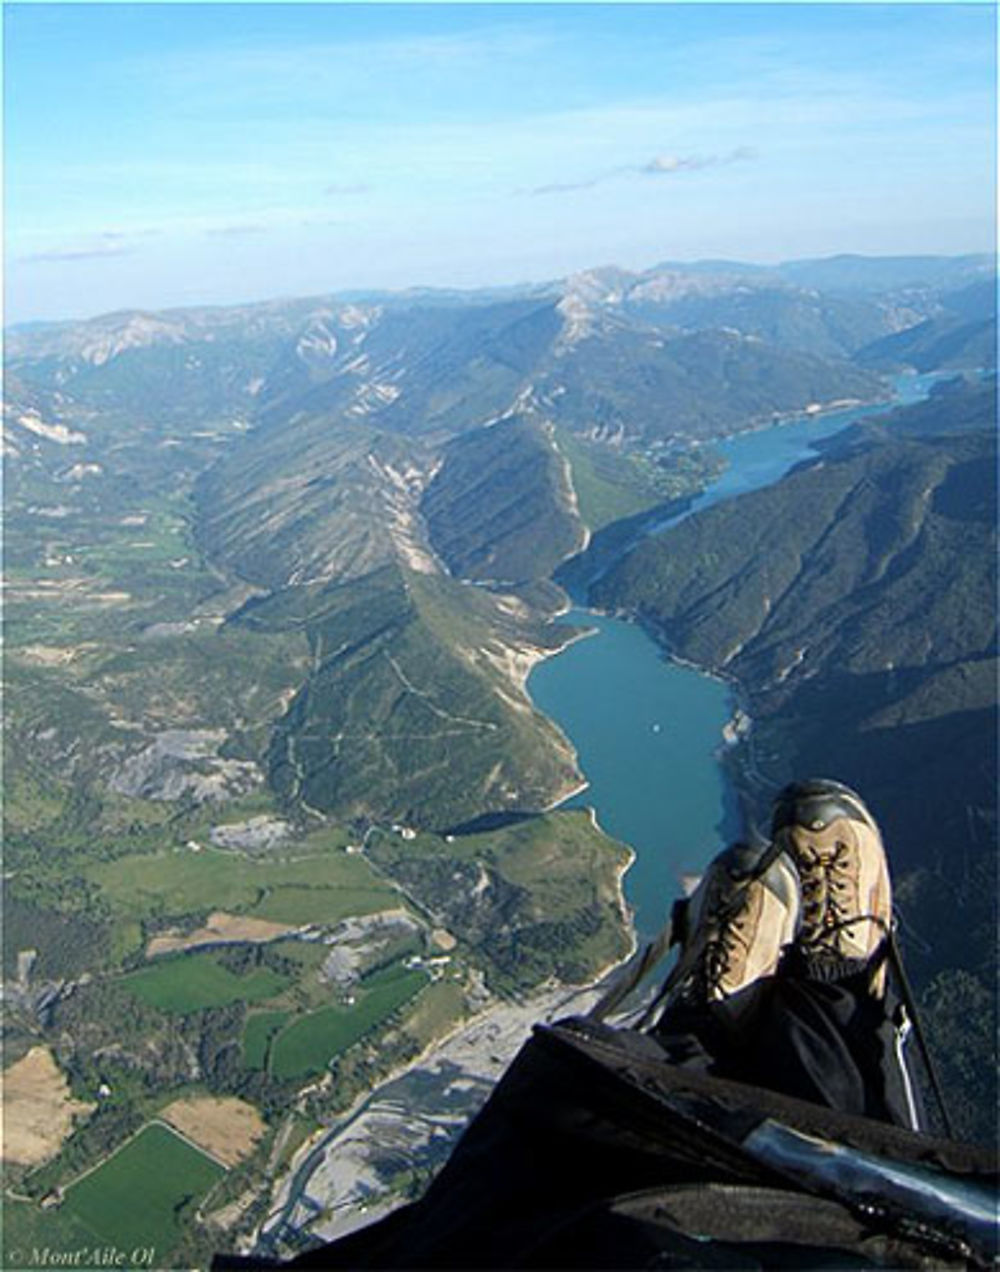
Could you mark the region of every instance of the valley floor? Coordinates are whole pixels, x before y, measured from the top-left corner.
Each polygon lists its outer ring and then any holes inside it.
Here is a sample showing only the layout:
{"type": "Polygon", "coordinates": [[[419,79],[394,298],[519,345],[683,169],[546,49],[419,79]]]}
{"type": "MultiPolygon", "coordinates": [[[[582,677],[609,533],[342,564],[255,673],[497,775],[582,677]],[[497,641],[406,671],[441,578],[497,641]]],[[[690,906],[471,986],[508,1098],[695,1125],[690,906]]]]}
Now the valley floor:
{"type": "Polygon", "coordinates": [[[528,1038],[534,1025],[586,1012],[597,999],[598,989],[561,986],[544,990],[521,1003],[496,1003],[435,1045],[402,1073],[394,1075],[360,1100],[335,1128],[300,1149],[288,1175],[276,1190],[272,1210],[257,1236],[257,1248],[292,1250],[313,1239],[333,1240],[385,1215],[408,1199],[406,1186],[415,1184],[444,1161],[468,1121],[487,1099],[496,1082],[528,1038]],[[409,1163],[409,1170],[400,1171],[400,1162],[409,1163]]]}

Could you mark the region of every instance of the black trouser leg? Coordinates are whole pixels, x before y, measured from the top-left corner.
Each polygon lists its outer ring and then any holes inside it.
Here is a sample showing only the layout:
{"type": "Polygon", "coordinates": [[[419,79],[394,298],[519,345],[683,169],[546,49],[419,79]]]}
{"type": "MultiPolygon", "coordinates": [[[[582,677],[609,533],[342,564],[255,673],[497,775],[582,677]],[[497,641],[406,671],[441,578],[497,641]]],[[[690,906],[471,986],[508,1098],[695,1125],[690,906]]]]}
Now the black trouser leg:
{"type": "Polygon", "coordinates": [[[695,1008],[683,1005],[670,1007],[653,1034],[673,1063],[802,1098],[842,1112],[867,1116],[912,1129],[920,1129],[922,1118],[902,1048],[903,1018],[892,993],[878,999],[869,992],[867,971],[831,982],[782,975],[762,979],[726,1000],[695,1008]]]}

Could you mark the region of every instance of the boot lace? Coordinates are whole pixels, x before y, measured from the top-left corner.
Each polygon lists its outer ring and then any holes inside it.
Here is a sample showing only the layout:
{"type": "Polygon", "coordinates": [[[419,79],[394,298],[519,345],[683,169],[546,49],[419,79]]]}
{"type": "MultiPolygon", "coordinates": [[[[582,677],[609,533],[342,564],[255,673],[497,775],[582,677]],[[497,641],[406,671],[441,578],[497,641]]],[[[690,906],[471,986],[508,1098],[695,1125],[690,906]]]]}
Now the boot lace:
{"type": "Polygon", "coordinates": [[[854,883],[854,864],[850,849],[845,843],[837,840],[833,853],[828,855],[816,854],[808,861],[798,860],[803,899],[803,927],[799,938],[801,945],[815,952],[828,951],[839,954],[838,938],[841,933],[853,939],[855,924],[873,923],[887,936],[890,929],[886,917],[873,913],[860,911],[854,883]]]}
{"type": "Polygon", "coordinates": [[[803,924],[802,943],[812,946],[835,946],[838,933],[845,930],[849,936],[851,926],[854,922],[873,917],[849,912],[852,902],[856,903],[851,876],[851,853],[847,844],[837,840],[833,853],[828,855],[816,854],[807,862],[799,860],[803,899],[803,924]]]}
{"type": "Polygon", "coordinates": [[[748,917],[745,906],[741,904],[743,894],[739,893],[719,915],[716,929],[706,942],[703,952],[699,978],[702,990],[709,992],[718,990],[731,967],[739,945],[746,945],[746,932],[748,917]]]}

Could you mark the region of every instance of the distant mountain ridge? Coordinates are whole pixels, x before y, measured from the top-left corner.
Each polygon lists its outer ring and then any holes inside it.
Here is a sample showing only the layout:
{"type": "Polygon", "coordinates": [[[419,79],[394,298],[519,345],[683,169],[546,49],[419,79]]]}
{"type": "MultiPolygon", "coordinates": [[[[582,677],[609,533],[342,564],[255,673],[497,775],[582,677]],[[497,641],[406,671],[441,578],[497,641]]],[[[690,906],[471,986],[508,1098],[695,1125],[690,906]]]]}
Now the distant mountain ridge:
{"type": "Polygon", "coordinates": [[[287,322],[290,316],[323,307],[357,304],[388,306],[423,304],[479,304],[521,299],[562,297],[586,280],[600,292],[626,292],[664,278],[683,280],[683,290],[716,291],[743,285],[783,283],[838,294],[849,292],[875,294],[910,289],[936,293],[996,277],[997,258],[989,252],[959,256],[919,256],[893,257],[846,254],[765,265],[726,260],[668,261],[636,272],[616,266],[598,266],[558,280],[465,289],[453,288],[415,287],[400,290],[354,289],[299,298],[176,307],[161,310],[133,309],[115,311],[80,320],[44,320],[6,325],[9,352],[19,356],[29,350],[19,342],[31,339],[34,356],[59,351],[61,343],[73,330],[109,328],[133,318],[186,319],[208,326],[230,314],[245,320],[287,322]]]}
{"type": "Polygon", "coordinates": [[[255,334],[289,334],[312,315],[340,311],[480,306],[525,301],[573,299],[626,308],[760,292],[770,296],[780,293],[799,298],[825,296],[835,298],[842,313],[844,297],[873,298],[880,304],[900,303],[906,296],[926,307],[943,294],[996,280],[996,260],[986,253],[958,257],[870,257],[853,255],[761,265],[730,261],[668,262],[637,272],[609,266],[584,270],[560,280],[463,290],[420,287],[399,291],[357,290],[299,298],[152,310],[122,310],[85,319],[14,324],[5,329],[9,357],[94,357],[102,347],[121,349],[231,329],[235,324],[255,334]]]}

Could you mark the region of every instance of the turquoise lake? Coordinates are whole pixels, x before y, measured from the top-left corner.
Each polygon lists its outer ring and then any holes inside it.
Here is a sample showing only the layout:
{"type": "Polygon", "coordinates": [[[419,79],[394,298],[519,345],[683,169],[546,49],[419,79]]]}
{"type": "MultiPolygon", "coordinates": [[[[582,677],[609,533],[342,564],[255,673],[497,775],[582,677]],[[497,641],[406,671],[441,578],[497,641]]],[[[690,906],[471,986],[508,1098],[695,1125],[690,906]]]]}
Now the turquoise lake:
{"type": "MultiPolygon", "coordinates": [[[[723,727],[734,711],[731,693],[724,683],[667,659],[654,641],[636,625],[576,608],[559,621],[596,631],[534,668],[527,685],[535,705],[558,724],[574,745],[589,787],[563,806],[593,806],[603,830],[633,847],[637,859],[626,875],[625,890],[640,939],[652,937],[666,921],[684,873],[698,873],[738,830],[737,812],[719,760],[723,727]]],[[[718,447],[728,461],[727,471],[683,514],[654,528],[661,529],[710,505],[774,482],[794,465],[815,453],[810,445],[863,418],[887,411],[886,404],[804,417],[730,439],[718,447]]],[[[923,399],[940,375],[906,375],[897,380],[895,405],[923,399]]]]}
{"type": "Polygon", "coordinates": [[[593,805],[603,830],[634,847],[638,856],[626,876],[626,892],[640,935],[649,937],[665,923],[683,871],[699,871],[736,826],[733,814],[727,818],[727,794],[721,767],[713,756],[722,741],[721,730],[731,714],[730,693],[725,684],[665,660],[655,643],[637,625],[574,609],[562,621],[598,629],[596,635],[581,640],[535,669],[528,684],[535,704],[558,723],[577,748],[579,764],[590,783],[587,790],[567,801],[565,806],[593,805]]]}

